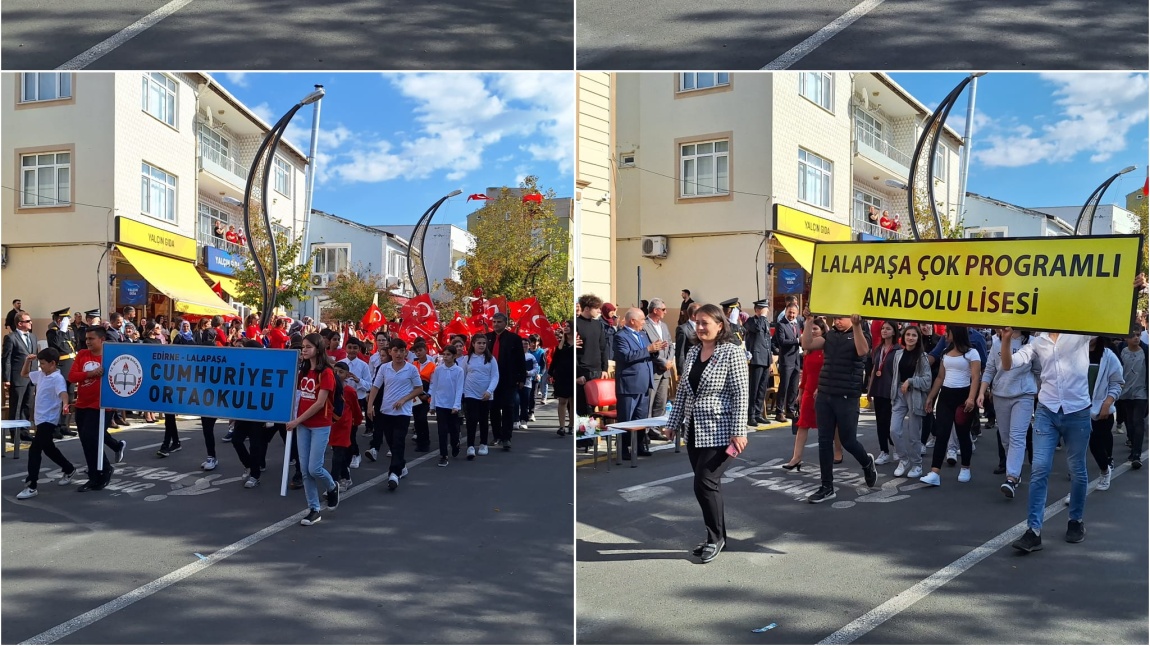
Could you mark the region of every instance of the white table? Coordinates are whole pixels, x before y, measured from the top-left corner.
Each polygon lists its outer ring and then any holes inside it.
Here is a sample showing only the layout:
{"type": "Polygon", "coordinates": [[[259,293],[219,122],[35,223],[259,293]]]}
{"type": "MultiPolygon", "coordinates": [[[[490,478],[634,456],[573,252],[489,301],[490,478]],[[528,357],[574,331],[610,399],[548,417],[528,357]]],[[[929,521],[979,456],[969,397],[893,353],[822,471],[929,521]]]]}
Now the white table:
{"type": "MultiPolygon", "coordinates": [[[[608,429],[627,432],[631,432],[631,468],[637,467],[638,439],[638,433],[647,431],[648,429],[662,427],[666,426],[668,418],[664,416],[646,418],[624,422],[620,422],[608,425],[608,429]]],[[[676,433],[675,446],[675,453],[680,452],[679,436],[676,433]]]]}
{"type": "Polygon", "coordinates": [[[0,429],[7,432],[11,436],[14,447],[14,454],[13,459],[19,459],[20,447],[20,431],[31,428],[31,422],[24,420],[2,420],[0,423],[0,429]]]}

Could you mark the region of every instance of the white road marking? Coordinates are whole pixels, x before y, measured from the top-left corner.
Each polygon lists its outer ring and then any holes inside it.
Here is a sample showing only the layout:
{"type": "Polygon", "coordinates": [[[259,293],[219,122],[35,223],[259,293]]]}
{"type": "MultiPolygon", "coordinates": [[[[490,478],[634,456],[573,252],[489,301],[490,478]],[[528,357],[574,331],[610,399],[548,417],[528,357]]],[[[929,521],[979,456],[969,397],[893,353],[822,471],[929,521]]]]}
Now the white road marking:
{"type": "Polygon", "coordinates": [[[162,20],[190,4],[194,0],[172,0],[119,32],[75,57],[57,68],[61,70],[78,70],[83,69],[162,20]]]}
{"type": "MultiPolygon", "coordinates": [[[[868,612],[822,640],[818,644],[850,644],[868,633],[971,568],[1000,549],[1009,545],[1027,529],[1027,523],[1025,519],[916,584],[868,612]]],[[[1045,508],[1044,521],[1069,508],[1060,496],[1055,503],[1045,508]]],[[[1130,469],[1129,462],[1115,467],[1113,477],[1118,477],[1130,469]]],[[[1097,479],[1089,484],[1088,495],[1097,485],[1097,479]]]]}
{"type": "Polygon", "coordinates": [[[865,0],[860,3],[806,39],[763,67],[762,70],[786,70],[817,48],[883,3],[885,0],[865,0]]]}
{"type": "MultiPolygon", "coordinates": [[[[128,450],[137,451],[144,450],[157,447],[162,446],[163,442],[159,442],[161,443],[157,443],[135,447],[128,450]]],[[[181,443],[190,439],[191,438],[179,438],[181,443]]]]}
{"type": "MultiPolygon", "coordinates": [[[[225,547],[203,559],[199,559],[187,565],[74,618],[47,630],[20,643],[23,644],[51,644],[123,609],[195,574],[298,523],[309,513],[305,510],[295,514],[225,547]]],[[[388,476],[386,472],[352,488],[340,496],[340,502],[386,480],[388,476]]],[[[438,452],[432,452],[407,463],[410,468],[438,456],[438,452]]]]}
{"type": "MultiPolygon", "coordinates": [[[[25,472],[4,476],[0,480],[9,480],[19,478],[27,478],[27,473],[25,472]]],[[[46,470],[48,470],[48,467],[42,467],[40,470],[41,474],[46,470]]]]}

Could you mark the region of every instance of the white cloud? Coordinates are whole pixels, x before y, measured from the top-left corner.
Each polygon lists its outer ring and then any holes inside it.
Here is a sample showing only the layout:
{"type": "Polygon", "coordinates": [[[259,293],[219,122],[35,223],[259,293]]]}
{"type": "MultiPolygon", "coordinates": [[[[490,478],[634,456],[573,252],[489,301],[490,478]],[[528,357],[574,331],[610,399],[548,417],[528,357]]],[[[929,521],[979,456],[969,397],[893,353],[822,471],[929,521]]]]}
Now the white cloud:
{"type": "Polygon", "coordinates": [[[248,73],[244,72],[228,72],[223,74],[230,84],[240,87],[248,87],[249,83],[247,78],[248,73]]]}
{"type": "MultiPolygon", "coordinates": [[[[1148,115],[1147,102],[1148,82],[1146,74],[1122,73],[1052,73],[1042,75],[1043,79],[1055,85],[1054,102],[1059,108],[1058,116],[1036,129],[1026,124],[1003,126],[990,125],[991,132],[980,145],[976,140],[974,155],[978,162],[989,167],[1017,167],[1043,162],[1066,162],[1085,152],[1093,163],[1107,161],[1126,148],[1126,137],[1131,128],[1147,120],[1148,115]]],[[[1036,117],[1035,122],[1047,120],[1036,117]]]]}

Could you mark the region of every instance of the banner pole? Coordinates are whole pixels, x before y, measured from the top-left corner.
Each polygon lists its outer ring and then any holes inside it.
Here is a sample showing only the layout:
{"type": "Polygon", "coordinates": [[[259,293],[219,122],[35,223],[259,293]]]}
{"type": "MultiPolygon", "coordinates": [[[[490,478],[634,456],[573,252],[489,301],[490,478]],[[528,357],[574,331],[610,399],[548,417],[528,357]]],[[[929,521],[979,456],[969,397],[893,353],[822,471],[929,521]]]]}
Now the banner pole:
{"type": "Polygon", "coordinates": [[[287,495],[288,480],[289,474],[291,447],[294,440],[294,429],[287,430],[282,471],[280,496],[283,497],[287,495]]]}
{"type": "MultiPolygon", "coordinates": [[[[102,470],[105,452],[104,435],[106,431],[105,416],[105,408],[98,408],[99,416],[98,426],[99,430],[98,439],[98,451],[96,463],[98,468],[102,470]]],[[[89,481],[92,481],[96,474],[88,473],[89,481]]]]}

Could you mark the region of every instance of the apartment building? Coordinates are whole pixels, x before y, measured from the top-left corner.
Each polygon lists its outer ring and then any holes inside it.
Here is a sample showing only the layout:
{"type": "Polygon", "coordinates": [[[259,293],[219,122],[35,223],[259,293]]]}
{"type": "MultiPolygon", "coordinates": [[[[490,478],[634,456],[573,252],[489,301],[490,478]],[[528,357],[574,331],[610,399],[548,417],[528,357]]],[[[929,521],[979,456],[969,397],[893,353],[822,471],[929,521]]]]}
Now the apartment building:
{"type": "Polygon", "coordinates": [[[575,198],[576,228],[572,257],[579,259],[580,269],[576,277],[575,297],[587,293],[595,294],[607,301],[614,301],[614,273],[615,203],[612,199],[613,183],[618,167],[634,160],[615,157],[614,100],[616,88],[616,74],[603,72],[586,72],[577,75],[576,97],[578,110],[576,150],[577,169],[575,198]]]}
{"type": "MultiPolygon", "coordinates": [[[[270,127],[210,76],[202,73],[52,73],[3,74],[0,90],[4,176],[12,183],[11,197],[3,200],[2,235],[4,248],[3,291],[21,297],[35,320],[44,321],[58,308],[118,310],[132,304],[145,316],[186,314],[194,316],[244,313],[231,277],[244,251],[230,240],[246,236],[240,205],[254,152],[270,127]]],[[[297,232],[304,222],[304,154],[284,141],[275,160],[267,203],[274,227],[297,232]]],[[[264,197],[257,189],[253,196],[253,216],[264,197]]]]}
{"type": "MultiPolygon", "coordinates": [[[[616,178],[612,198],[615,257],[613,292],[619,304],[657,297],[674,302],[682,289],[690,289],[696,302],[718,302],[736,296],[746,308],[757,298],[769,298],[777,309],[789,293],[805,297],[814,241],[881,239],[908,235],[873,226],[869,208],[906,220],[906,185],[912,152],[929,110],[885,74],[804,73],[745,74],[713,73],[618,74],[614,99],[616,178]]],[[[957,207],[960,137],[947,127],[940,142],[933,179],[941,216],[952,218],[957,207]]]]}
{"type": "MultiPolygon", "coordinates": [[[[445,281],[450,280],[459,281],[461,269],[467,254],[473,249],[475,242],[474,236],[469,232],[450,224],[433,224],[428,226],[423,241],[422,256],[432,298],[436,300],[446,300],[452,296],[444,287],[445,281]]],[[[375,228],[409,241],[414,233],[415,225],[383,225],[375,228]]],[[[405,272],[397,276],[404,276],[403,280],[407,280],[405,272]]]]}

